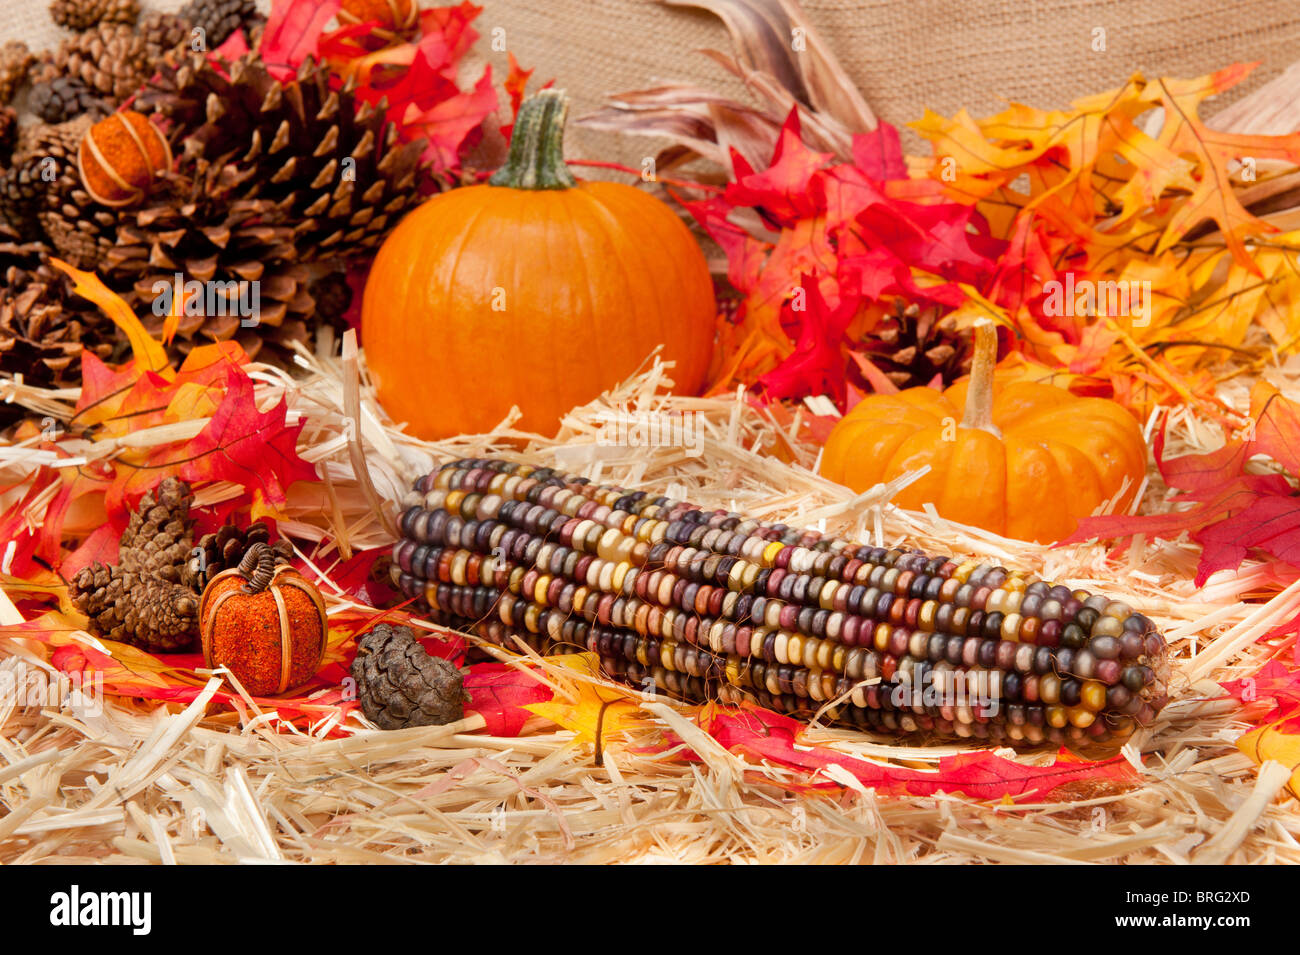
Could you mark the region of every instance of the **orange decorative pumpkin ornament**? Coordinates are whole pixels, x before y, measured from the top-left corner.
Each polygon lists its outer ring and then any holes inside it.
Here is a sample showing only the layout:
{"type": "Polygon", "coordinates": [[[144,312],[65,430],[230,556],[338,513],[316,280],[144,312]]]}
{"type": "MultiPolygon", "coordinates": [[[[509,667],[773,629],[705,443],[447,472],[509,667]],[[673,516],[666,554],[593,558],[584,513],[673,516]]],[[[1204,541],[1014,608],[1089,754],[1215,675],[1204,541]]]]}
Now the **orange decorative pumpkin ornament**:
{"type": "Polygon", "coordinates": [[[517,405],[523,414],[517,427],[554,435],[562,415],[630,376],[662,345],[662,357],[676,362],[671,374],[679,393],[696,393],[703,385],[712,347],[715,309],[712,284],[705,258],[689,230],[667,205],[633,186],[609,182],[575,182],[564,162],[561,145],[568,103],[562,91],[543,90],[522,104],[515,124],[508,159],[488,183],[450,190],[432,198],[406,217],[382,245],[368,277],[362,308],[362,339],[381,402],[395,420],[409,422],[413,434],[430,439],[491,430],[517,405]]]}
{"type": "Polygon", "coordinates": [[[269,695],[282,693],[306,682],[318,671],[325,650],[328,627],[324,602],[318,590],[262,542],[252,545],[237,567],[217,574],[205,589],[200,602],[199,619],[202,646],[206,667],[225,666],[251,695],[269,695]]]}
{"type": "Polygon", "coordinates": [[[895,495],[894,503],[912,510],[932,502],[940,516],[1010,537],[1047,543],[1069,536],[1079,520],[1122,491],[1116,509],[1121,512],[1131,504],[1146,473],[1146,444],[1136,420],[1119,405],[1101,398],[1079,397],[1052,385],[1027,382],[995,383],[997,339],[995,327],[987,321],[976,326],[973,373],[942,392],[923,386],[888,395],[870,395],[859,403],[833,428],[824,449],[820,473],[859,492],[928,464],[931,471],[895,495]]]}
{"type": "Polygon", "coordinates": [[[172,158],[169,144],[160,129],[142,114],[132,111],[113,114],[89,127],[79,144],[77,161],[83,186],[94,200],[102,205],[113,207],[131,204],[144,196],[158,174],[171,168],[172,158]]]}

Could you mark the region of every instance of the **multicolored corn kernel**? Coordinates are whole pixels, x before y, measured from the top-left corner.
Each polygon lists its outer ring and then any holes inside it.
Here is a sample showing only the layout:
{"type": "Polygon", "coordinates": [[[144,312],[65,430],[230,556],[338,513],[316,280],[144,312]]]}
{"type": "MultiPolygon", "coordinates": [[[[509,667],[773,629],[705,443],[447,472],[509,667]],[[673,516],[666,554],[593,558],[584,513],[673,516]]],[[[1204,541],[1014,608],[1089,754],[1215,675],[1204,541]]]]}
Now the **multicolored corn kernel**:
{"type": "Polygon", "coordinates": [[[394,580],[440,619],[501,644],[520,639],[534,649],[588,648],[621,678],[652,679],[667,693],[685,686],[723,700],[741,694],[787,712],[806,713],[831,702],[834,718],[879,732],[949,736],[1019,744],[1118,745],[1140,725],[1149,725],[1165,701],[1168,670],[1165,642],[1151,621],[1124,603],[1001,567],[895,548],[872,547],[664,497],[594,483],[547,469],[492,459],[466,459],[417,480],[398,523],[403,537],[394,547],[394,580]],[[997,695],[990,699],[956,699],[967,684],[997,695]]]}

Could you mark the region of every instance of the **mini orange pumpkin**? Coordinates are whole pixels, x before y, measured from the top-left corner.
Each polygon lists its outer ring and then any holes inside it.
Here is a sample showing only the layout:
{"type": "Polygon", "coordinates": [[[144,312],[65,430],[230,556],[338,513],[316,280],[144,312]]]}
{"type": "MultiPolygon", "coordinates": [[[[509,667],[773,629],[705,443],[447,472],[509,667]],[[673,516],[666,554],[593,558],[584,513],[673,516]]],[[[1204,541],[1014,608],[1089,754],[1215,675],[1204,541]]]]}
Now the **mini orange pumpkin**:
{"type": "Polygon", "coordinates": [[[139,112],[127,111],[113,114],[91,126],[82,138],[78,151],[78,167],[84,188],[96,202],[108,206],[128,205],[144,196],[158,173],[170,169],[172,161],[170,146],[160,129],[139,112]]]}
{"type": "Polygon", "coordinates": [[[931,502],[941,516],[1019,539],[1046,542],[1062,539],[1074,531],[1078,521],[1129,484],[1117,508],[1129,507],[1146,472],[1146,444],[1136,420],[1118,404],[1101,398],[1082,398],[1049,384],[1019,382],[995,386],[996,330],[990,322],[976,326],[976,351],[971,375],[942,392],[926,387],[911,388],[893,395],[869,395],[836,424],[824,446],[821,474],[860,492],[927,464],[932,470],[894,496],[896,505],[915,510],[931,502]]]}
{"type": "Polygon", "coordinates": [[[633,374],[661,344],[678,393],[697,393],[703,384],[712,348],[715,306],[708,264],[690,231],[667,205],[633,186],[610,182],[575,182],[563,161],[562,140],[567,101],[561,91],[543,90],[523,104],[516,119],[508,160],[487,184],[454,189],[435,196],[406,217],[382,245],[368,277],[362,308],[362,339],[381,402],[394,419],[410,423],[412,433],[430,439],[490,430],[517,404],[523,416],[517,427],[555,434],[561,416],[633,374]]]}
{"type": "Polygon", "coordinates": [[[251,546],[238,567],[218,573],[204,590],[199,609],[200,631],[205,662],[208,667],[225,666],[248,692],[255,695],[275,695],[307,682],[318,670],[324,653],[328,628],[324,603],[319,591],[288,564],[280,561],[270,547],[260,542],[251,546]]]}

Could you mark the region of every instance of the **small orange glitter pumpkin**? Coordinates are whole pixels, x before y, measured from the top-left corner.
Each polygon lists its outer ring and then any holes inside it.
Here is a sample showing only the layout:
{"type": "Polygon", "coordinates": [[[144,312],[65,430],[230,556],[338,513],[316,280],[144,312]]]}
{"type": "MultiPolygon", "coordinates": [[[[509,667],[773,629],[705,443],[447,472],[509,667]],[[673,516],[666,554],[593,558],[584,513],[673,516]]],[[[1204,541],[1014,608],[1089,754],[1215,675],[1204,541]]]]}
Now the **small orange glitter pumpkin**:
{"type": "Polygon", "coordinates": [[[170,147],[162,132],[142,114],[134,112],[116,113],[94,124],[85,134],[78,148],[78,166],[83,186],[95,201],[106,206],[124,206],[142,198],[159,172],[171,169],[172,157],[170,147]]]}
{"type": "Polygon", "coordinates": [[[319,591],[287,563],[277,563],[277,556],[263,542],[253,545],[237,567],[217,574],[204,591],[199,608],[201,638],[206,667],[225,666],[251,695],[277,695],[306,682],[318,671],[324,653],[328,628],[324,603],[319,591]]]}

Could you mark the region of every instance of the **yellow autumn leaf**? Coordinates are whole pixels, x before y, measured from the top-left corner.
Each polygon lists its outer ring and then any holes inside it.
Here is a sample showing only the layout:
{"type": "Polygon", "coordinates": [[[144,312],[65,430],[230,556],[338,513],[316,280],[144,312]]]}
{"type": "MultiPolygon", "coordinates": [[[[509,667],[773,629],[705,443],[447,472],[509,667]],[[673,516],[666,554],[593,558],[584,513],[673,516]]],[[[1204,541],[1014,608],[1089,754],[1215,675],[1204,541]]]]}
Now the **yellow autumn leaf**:
{"type": "Polygon", "coordinates": [[[1237,745],[1240,750],[1257,764],[1262,765],[1265,761],[1273,760],[1292,770],[1292,775],[1287,785],[1288,792],[1300,799],[1300,735],[1284,732],[1278,728],[1290,720],[1284,720],[1257,728],[1238,739],[1237,745]]]}
{"type": "Polygon", "coordinates": [[[647,720],[640,712],[639,694],[635,690],[593,682],[601,677],[598,658],[592,652],[549,657],[546,662],[549,666],[571,671],[576,678],[570,683],[578,698],[571,702],[559,696],[550,701],[526,704],[523,708],[575,733],[578,741],[601,745],[612,736],[643,726],[647,720]]]}
{"type": "Polygon", "coordinates": [[[140,369],[154,371],[169,379],[175,374],[169,364],[162,344],[150,336],[146,329],[124,300],[106,287],[95,274],[78,270],[62,260],[51,257],[51,263],[72,278],[76,292],[96,304],[124,333],[130,345],[134,359],[140,369]]]}

